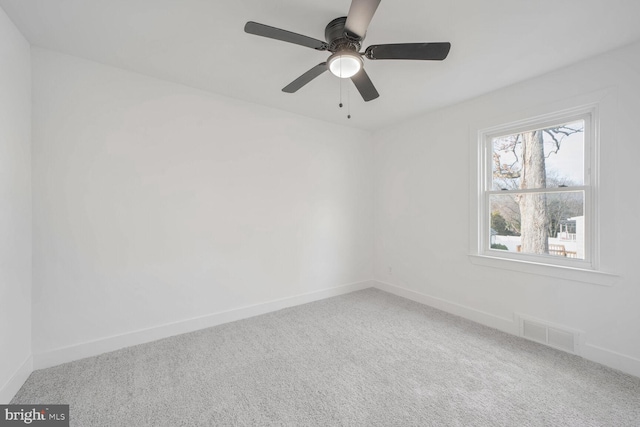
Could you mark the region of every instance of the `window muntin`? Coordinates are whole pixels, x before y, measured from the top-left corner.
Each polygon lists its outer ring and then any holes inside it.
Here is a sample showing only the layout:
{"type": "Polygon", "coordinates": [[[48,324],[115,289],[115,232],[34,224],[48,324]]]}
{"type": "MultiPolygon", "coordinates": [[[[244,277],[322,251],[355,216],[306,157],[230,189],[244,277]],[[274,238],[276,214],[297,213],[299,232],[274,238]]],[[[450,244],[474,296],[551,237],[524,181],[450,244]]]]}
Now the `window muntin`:
{"type": "Polygon", "coordinates": [[[590,176],[590,141],[592,137],[592,121],[590,112],[576,116],[548,118],[537,123],[532,121],[525,125],[504,126],[497,130],[483,134],[484,152],[484,183],[482,189],[483,197],[481,217],[481,253],[495,257],[518,259],[558,265],[592,268],[593,216],[590,176]]]}

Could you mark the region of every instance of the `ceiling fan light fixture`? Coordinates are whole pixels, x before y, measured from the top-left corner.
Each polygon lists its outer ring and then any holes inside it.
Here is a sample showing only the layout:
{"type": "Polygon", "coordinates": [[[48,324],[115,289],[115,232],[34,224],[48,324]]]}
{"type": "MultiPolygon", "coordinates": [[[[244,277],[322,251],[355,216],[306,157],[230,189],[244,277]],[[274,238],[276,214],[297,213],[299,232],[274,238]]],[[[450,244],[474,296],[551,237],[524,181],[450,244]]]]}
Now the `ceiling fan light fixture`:
{"type": "Polygon", "coordinates": [[[363,61],[359,53],[351,51],[338,51],[329,58],[327,62],[328,67],[332,74],[340,78],[350,78],[359,72],[363,67],[363,61]]]}

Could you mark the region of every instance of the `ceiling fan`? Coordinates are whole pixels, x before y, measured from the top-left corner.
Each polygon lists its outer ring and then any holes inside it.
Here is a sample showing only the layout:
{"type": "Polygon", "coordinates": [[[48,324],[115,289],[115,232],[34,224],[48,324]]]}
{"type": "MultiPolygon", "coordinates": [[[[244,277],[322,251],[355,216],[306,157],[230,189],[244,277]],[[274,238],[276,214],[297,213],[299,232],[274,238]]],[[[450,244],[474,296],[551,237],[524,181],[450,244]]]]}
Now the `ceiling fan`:
{"type": "Polygon", "coordinates": [[[365,101],[371,101],[379,96],[378,92],[364,69],[364,62],[362,57],[372,60],[394,59],[417,60],[444,60],[447,56],[451,46],[449,42],[429,43],[411,43],[372,45],[366,48],[364,52],[360,52],[361,44],[365,37],[367,29],[381,0],[353,0],[347,16],[334,19],[325,28],[325,42],[306,36],[281,29],[250,21],[246,23],[244,29],[247,33],[300,45],[322,51],[328,51],[332,53],[328,60],[313,67],[282,89],[286,93],[294,93],[327,70],[336,76],[342,78],[350,78],[365,101]]]}

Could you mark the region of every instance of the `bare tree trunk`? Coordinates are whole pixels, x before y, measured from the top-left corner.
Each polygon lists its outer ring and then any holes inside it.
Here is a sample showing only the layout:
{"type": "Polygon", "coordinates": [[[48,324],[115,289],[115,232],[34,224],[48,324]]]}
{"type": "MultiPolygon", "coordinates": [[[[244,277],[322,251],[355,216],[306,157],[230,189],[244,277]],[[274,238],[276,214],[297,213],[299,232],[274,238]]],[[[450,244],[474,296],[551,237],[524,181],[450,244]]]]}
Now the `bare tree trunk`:
{"type": "MultiPolygon", "coordinates": [[[[549,236],[546,201],[546,194],[520,194],[518,201],[521,217],[521,250],[526,253],[543,254],[548,254],[548,240],[549,236]]],[[[522,154],[521,189],[546,188],[546,178],[544,149],[542,131],[523,132],[522,154]]]]}

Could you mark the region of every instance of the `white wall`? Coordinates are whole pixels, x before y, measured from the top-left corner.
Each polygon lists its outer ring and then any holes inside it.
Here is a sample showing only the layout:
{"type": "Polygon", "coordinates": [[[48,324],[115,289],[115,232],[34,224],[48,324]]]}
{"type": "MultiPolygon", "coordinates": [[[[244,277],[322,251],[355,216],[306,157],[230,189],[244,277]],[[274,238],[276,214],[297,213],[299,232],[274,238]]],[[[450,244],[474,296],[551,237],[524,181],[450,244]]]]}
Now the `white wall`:
{"type": "Polygon", "coordinates": [[[34,47],[33,52],[33,121],[34,261],[33,310],[34,355],[44,355],[40,367],[86,353],[69,351],[61,358],[45,361],[47,353],[149,328],[339,286],[372,279],[373,205],[372,147],[369,133],[326,123],[181,86],[34,47]]]}
{"type": "Polygon", "coordinates": [[[640,232],[637,217],[640,207],[638,168],[640,156],[640,44],[636,44],[535,79],[482,96],[473,100],[428,114],[411,121],[375,134],[376,214],[376,232],[375,277],[383,288],[410,295],[465,316],[506,330],[515,331],[514,312],[583,331],[586,342],[581,351],[584,356],[640,376],[640,271],[638,267],[640,232]],[[608,130],[601,143],[601,180],[602,268],[621,277],[609,287],[475,265],[470,262],[470,156],[472,152],[471,129],[479,122],[507,120],[514,112],[561,103],[601,90],[609,93],[606,123],[608,130]]]}
{"type": "Polygon", "coordinates": [[[31,91],[30,46],[0,8],[0,240],[0,403],[7,403],[31,372],[31,176],[30,120],[31,116],[31,91]]]}

